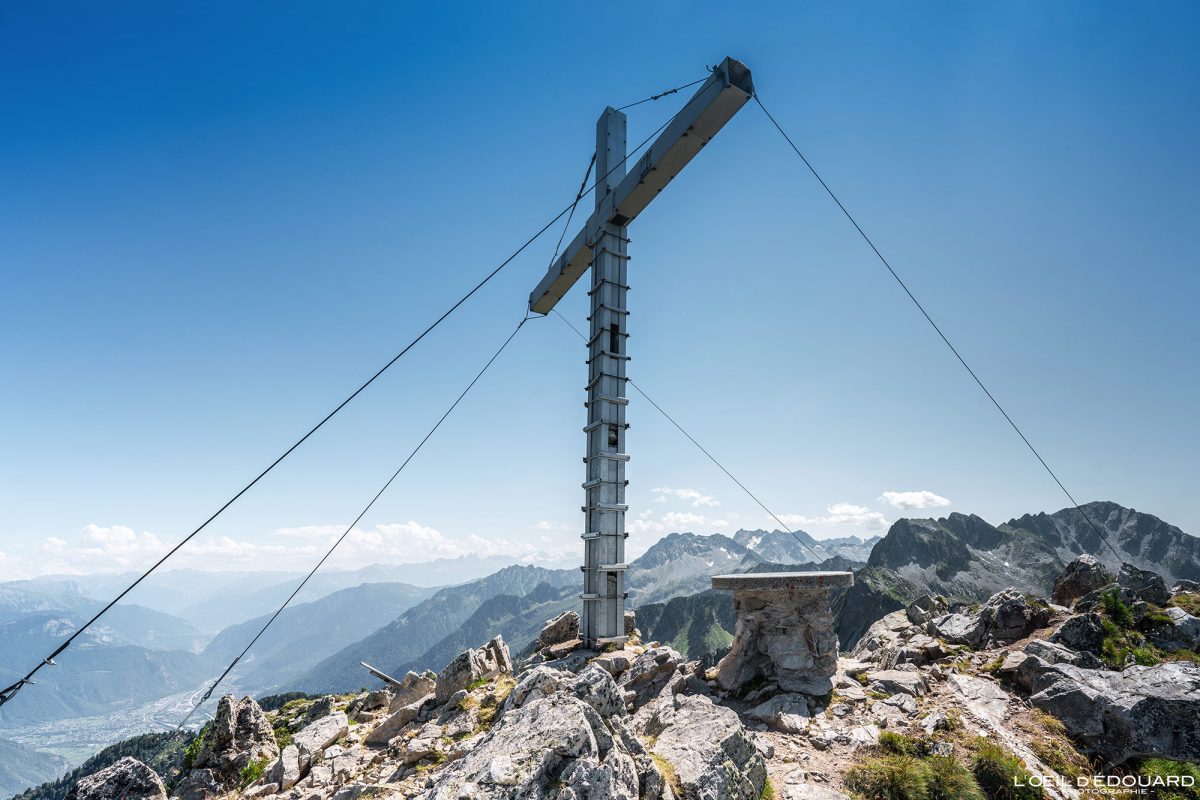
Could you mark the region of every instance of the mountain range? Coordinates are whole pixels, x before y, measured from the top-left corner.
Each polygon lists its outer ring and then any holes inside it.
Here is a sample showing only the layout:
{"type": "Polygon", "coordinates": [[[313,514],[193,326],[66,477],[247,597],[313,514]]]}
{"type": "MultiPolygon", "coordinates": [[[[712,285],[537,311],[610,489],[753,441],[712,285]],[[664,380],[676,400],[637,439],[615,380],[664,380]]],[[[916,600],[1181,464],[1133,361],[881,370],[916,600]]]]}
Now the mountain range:
{"type": "MultiPolygon", "coordinates": [[[[367,636],[395,619],[411,607],[433,594],[435,590],[402,583],[366,583],[359,586],[339,590],[313,601],[289,606],[275,620],[238,665],[237,684],[241,691],[258,694],[286,684],[320,662],[325,657],[367,636]]],[[[265,616],[227,627],[208,643],[201,654],[215,664],[226,664],[240,653],[271,617],[265,616]]]]}
{"type": "Polygon", "coordinates": [[[28,748],[16,742],[0,738],[0,797],[7,797],[20,792],[31,786],[55,779],[69,768],[68,761],[56,755],[28,748]]]}
{"type": "MultiPolygon", "coordinates": [[[[1200,540],[1151,515],[1104,501],[1083,507],[1120,555],[1112,553],[1077,509],[1026,515],[995,526],[975,515],[953,514],[937,519],[900,519],[883,537],[816,540],[802,532],[738,530],[734,535],[675,533],[663,537],[629,565],[626,588],[644,639],[666,642],[690,658],[714,664],[728,645],[734,625],[730,595],[709,590],[712,574],[804,568],[854,570],[857,584],[832,596],[842,648],[850,648],[870,623],[922,594],[940,594],[956,600],[979,601],[1007,586],[1044,595],[1065,563],[1082,551],[1093,554],[1114,570],[1121,558],[1174,579],[1200,579],[1200,540]]],[[[364,660],[391,674],[443,666],[461,651],[501,633],[517,653],[533,640],[546,620],[578,605],[579,570],[506,563],[483,575],[468,576],[496,565],[494,560],[470,557],[432,562],[415,583],[396,579],[416,572],[412,564],[321,574],[278,619],[232,675],[228,689],[260,694],[288,690],[322,693],[354,690],[374,682],[358,663],[364,660]]],[[[119,604],[39,678],[39,691],[26,691],[0,712],[0,736],[34,722],[105,714],[159,698],[184,698],[220,671],[260,628],[266,611],[292,591],[298,576],[275,572],[206,575],[179,570],[175,586],[153,586],[136,598],[154,606],[119,604]],[[213,636],[215,624],[232,619],[213,636]]],[[[0,584],[0,683],[19,676],[99,607],[98,595],[120,582],[116,576],[60,577],[0,584]]],[[[62,767],[44,752],[23,762],[51,770],[62,767]]],[[[3,746],[30,750],[27,736],[3,746]]],[[[52,746],[78,763],[76,751],[52,746]]]]}
{"type": "Polygon", "coordinates": [[[856,585],[833,597],[839,637],[844,646],[852,645],[874,620],[923,594],[942,595],[954,600],[979,601],[1010,585],[1022,591],[1048,594],[1056,575],[1078,554],[1092,554],[1115,573],[1123,561],[1160,573],[1169,584],[1179,579],[1200,580],[1200,540],[1152,515],[1109,502],[1101,501],[1056,512],[1026,515],[995,526],[975,515],[954,514],[938,519],[902,519],[893,524],[887,535],[875,545],[865,568],[856,574],[856,585]]]}

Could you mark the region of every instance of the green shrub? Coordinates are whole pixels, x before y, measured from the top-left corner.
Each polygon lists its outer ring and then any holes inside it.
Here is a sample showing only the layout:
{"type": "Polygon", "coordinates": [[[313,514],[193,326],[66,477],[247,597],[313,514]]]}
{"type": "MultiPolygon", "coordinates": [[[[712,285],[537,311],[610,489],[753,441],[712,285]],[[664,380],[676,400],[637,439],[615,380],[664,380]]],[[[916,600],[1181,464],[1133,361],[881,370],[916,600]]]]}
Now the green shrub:
{"type": "Polygon", "coordinates": [[[845,776],[846,786],[865,800],[926,800],[931,768],[922,760],[908,756],[889,756],[869,760],[850,769],[845,776]]]}
{"type": "Polygon", "coordinates": [[[293,742],[293,736],[291,731],[286,724],[280,724],[273,728],[273,732],[278,746],[281,751],[293,742]]]}
{"type": "Polygon", "coordinates": [[[1123,669],[1127,657],[1132,656],[1136,664],[1144,666],[1152,666],[1162,661],[1161,653],[1158,649],[1147,643],[1140,634],[1123,630],[1113,621],[1102,619],[1103,636],[1101,646],[1101,657],[1110,668],[1118,670],[1123,669]]]}
{"type": "Polygon", "coordinates": [[[208,729],[205,725],[186,746],[183,753],[182,764],[185,770],[191,770],[194,766],[196,757],[197,757],[208,729]]]}
{"type": "Polygon", "coordinates": [[[1124,601],[1121,597],[1119,590],[1114,588],[1102,593],[1101,599],[1108,617],[1121,628],[1127,629],[1133,626],[1134,622],[1131,608],[1124,601]]]}
{"type": "Polygon", "coordinates": [[[763,788],[760,794],[759,800],[776,800],[777,795],[773,786],[769,778],[766,778],[764,782],[763,788]]]}
{"type": "Polygon", "coordinates": [[[973,773],[951,756],[932,756],[925,761],[929,769],[929,777],[926,796],[927,800],[987,800],[973,773]]]}
{"type": "Polygon", "coordinates": [[[989,800],[1042,800],[1043,794],[1041,788],[1030,785],[1031,776],[1017,757],[990,741],[980,740],[972,765],[972,770],[975,778],[989,800]]]}
{"type": "Polygon", "coordinates": [[[920,742],[911,737],[889,731],[882,731],[879,735],[878,746],[886,753],[899,756],[915,756],[922,755],[923,748],[920,742]]]}
{"type": "Polygon", "coordinates": [[[252,784],[262,777],[269,760],[264,758],[250,761],[240,772],[241,787],[244,788],[252,784]]]}
{"type": "Polygon", "coordinates": [[[1138,770],[1138,774],[1146,777],[1192,776],[1194,780],[1194,785],[1190,787],[1171,787],[1167,788],[1155,787],[1153,796],[1161,800],[1200,800],[1200,767],[1187,763],[1174,761],[1167,759],[1156,758],[1144,760],[1138,770]]]}

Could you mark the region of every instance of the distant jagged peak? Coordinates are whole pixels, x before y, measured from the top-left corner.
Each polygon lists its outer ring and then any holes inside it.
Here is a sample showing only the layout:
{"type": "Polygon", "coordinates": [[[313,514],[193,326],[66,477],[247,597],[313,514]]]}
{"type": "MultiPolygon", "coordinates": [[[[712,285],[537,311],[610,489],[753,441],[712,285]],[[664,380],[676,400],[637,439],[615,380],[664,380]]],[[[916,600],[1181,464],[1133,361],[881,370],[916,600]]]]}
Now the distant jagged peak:
{"type": "Polygon", "coordinates": [[[747,553],[747,548],[724,534],[698,534],[691,532],[675,532],[662,537],[630,565],[642,569],[651,569],[685,556],[704,556],[722,550],[728,553],[730,557],[741,558],[747,553]]]}

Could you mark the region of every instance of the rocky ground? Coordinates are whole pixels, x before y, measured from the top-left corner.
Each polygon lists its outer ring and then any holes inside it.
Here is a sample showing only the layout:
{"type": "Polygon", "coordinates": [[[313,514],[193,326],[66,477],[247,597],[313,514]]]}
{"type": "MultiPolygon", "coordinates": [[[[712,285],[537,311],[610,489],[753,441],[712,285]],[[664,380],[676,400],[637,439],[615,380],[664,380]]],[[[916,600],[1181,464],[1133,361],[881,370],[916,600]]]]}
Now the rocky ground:
{"type": "Polygon", "coordinates": [[[1168,588],[1153,574],[1127,568],[1115,578],[1087,557],[1073,562],[1055,587],[1052,603],[1006,589],[979,606],[957,607],[927,596],[877,621],[851,652],[839,658],[832,693],[817,697],[783,692],[774,683],[721,691],[714,674],[665,646],[632,640],[621,649],[598,652],[581,649],[573,611],[549,622],[523,662],[515,666],[501,638],[459,655],[439,673],[410,673],[396,684],[367,694],[296,700],[265,712],[252,698],[223,697],[214,720],[189,748],[183,777],[170,787],[142,763],[128,758],[78,784],[72,800],[255,798],[287,800],[352,800],[364,796],[449,800],[453,798],[591,800],[721,800],[875,798],[1073,798],[1103,795],[1076,782],[1097,774],[1146,774],[1147,758],[1168,759],[1184,775],[1200,758],[1200,600],[1193,584],[1168,588]],[[1046,788],[1013,786],[1032,782],[1043,775],[1046,788]]]}

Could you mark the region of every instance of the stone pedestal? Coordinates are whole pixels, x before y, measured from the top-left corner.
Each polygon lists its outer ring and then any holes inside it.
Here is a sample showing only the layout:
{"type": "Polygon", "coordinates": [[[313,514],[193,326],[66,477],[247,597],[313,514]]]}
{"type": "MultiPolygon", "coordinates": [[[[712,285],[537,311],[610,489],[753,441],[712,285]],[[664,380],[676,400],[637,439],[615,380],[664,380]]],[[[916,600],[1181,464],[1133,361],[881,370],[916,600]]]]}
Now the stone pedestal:
{"type": "Polygon", "coordinates": [[[830,693],[837,664],[838,644],[829,599],[829,589],[853,585],[853,575],[849,572],[798,572],[794,573],[759,573],[713,576],[712,588],[734,591],[736,630],[730,651],[717,666],[717,682],[727,691],[765,681],[774,681],[785,691],[821,695],[830,693]]]}

